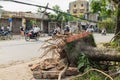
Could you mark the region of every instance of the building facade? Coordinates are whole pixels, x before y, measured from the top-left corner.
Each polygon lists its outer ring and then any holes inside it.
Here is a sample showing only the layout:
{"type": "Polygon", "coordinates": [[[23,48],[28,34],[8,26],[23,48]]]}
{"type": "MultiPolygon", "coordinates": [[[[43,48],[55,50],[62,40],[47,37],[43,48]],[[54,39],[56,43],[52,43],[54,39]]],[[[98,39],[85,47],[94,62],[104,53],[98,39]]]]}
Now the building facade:
{"type": "Polygon", "coordinates": [[[6,11],[2,12],[0,20],[0,26],[2,26],[7,27],[5,26],[10,25],[12,29],[12,32],[15,34],[19,34],[20,28],[21,25],[22,27],[23,25],[24,29],[28,29],[33,26],[30,26],[30,21],[32,20],[36,22],[37,24],[35,25],[38,25],[40,27],[41,31],[46,32],[47,32],[48,24],[48,16],[46,15],[45,14],[43,18],[42,14],[43,15],[42,13],[40,14],[28,12],[13,12],[6,11]]]}
{"type": "Polygon", "coordinates": [[[69,10],[70,14],[75,15],[73,16],[81,17],[79,16],[86,14],[84,13],[88,13],[89,9],[89,2],[85,0],[77,0],[73,2],[70,2],[69,5],[69,10]]]}
{"type": "Polygon", "coordinates": [[[76,16],[76,17],[79,17],[84,19],[87,20],[87,21],[81,21],[81,25],[83,29],[86,30],[87,27],[88,27],[88,25],[96,26],[97,25],[96,22],[98,22],[98,17],[99,17],[99,14],[98,13],[90,13],[90,7],[89,7],[89,2],[87,0],[77,0],[69,3],[69,12],[72,15],[76,16]],[[87,21],[88,21],[88,22],[87,21]]]}

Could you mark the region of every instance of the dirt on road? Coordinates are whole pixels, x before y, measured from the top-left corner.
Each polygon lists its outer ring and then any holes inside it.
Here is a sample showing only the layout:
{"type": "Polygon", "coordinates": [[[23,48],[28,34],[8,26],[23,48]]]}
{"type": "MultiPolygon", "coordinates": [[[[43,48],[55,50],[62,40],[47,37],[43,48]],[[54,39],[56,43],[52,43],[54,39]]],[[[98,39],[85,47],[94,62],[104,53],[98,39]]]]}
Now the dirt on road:
{"type": "Polygon", "coordinates": [[[26,62],[22,61],[19,61],[13,62],[9,64],[4,65],[0,65],[0,80],[35,80],[31,78],[33,78],[32,71],[31,73],[30,69],[28,65],[33,64],[40,62],[40,59],[38,58],[33,58],[35,59],[31,59],[31,60],[26,62]]]}

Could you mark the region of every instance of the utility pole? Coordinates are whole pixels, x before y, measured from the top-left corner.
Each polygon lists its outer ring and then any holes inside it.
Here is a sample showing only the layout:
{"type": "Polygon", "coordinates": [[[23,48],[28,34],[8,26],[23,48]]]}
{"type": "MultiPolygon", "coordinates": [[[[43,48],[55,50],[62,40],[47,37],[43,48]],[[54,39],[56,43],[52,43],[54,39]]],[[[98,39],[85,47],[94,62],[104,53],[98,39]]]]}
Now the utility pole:
{"type": "Polygon", "coordinates": [[[8,18],[10,25],[10,29],[12,32],[12,21],[13,23],[12,15],[9,15],[9,20],[8,18]]]}
{"type": "Polygon", "coordinates": [[[0,6],[0,18],[1,20],[1,16],[3,11],[2,8],[1,10],[2,6],[0,6]]]}
{"type": "Polygon", "coordinates": [[[41,29],[43,32],[43,27],[44,27],[43,23],[45,14],[49,4],[48,2],[47,4],[44,11],[43,12],[41,18],[42,19],[41,22],[41,29]]]}
{"type": "Polygon", "coordinates": [[[2,13],[0,9],[0,20],[1,18],[2,13]]]}

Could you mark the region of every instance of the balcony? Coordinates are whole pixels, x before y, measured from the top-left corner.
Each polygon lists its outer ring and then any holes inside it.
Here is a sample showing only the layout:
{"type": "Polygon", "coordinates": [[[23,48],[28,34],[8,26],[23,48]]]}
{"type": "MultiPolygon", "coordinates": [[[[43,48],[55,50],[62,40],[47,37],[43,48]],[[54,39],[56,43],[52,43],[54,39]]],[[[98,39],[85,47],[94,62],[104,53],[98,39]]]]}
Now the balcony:
{"type": "Polygon", "coordinates": [[[84,13],[85,9],[80,9],[80,13],[84,13]]]}

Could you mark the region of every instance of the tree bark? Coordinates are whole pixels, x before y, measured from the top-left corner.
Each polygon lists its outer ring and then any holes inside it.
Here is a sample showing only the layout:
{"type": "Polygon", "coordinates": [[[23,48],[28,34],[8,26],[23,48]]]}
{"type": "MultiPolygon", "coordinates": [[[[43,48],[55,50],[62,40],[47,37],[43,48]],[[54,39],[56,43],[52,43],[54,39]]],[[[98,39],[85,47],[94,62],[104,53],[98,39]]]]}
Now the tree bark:
{"type": "Polygon", "coordinates": [[[117,51],[113,49],[109,49],[105,48],[103,49],[95,47],[94,47],[87,43],[92,43],[87,40],[87,42],[84,40],[77,40],[77,41],[69,43],[67,43],[68,47],[69,48],[64,50],[68,51],[66,52],[70,54],[69,58],[70,57],[69,61],[70,59],[70,62],[76,63],[76,60],[79,60],[75,58],[79,58],[77,56],[81,55],[79,54],[84,54],[89,58],[95,61],[113,61],[120,62],[120,52],[117,52],[117,51]]]}
{"type": "Polygon", "coordinates": [[[104,50],[106,49],[102,50],[98,49],[100,50],[96,49],[92,48],[94,49],[90,48],[90,49],[86,49],[88,50],[83,52],[87,55],[87,56],[93,60],[98,61],[113,61],[120,62],[120,53],[116,52],[118,51],[112,50],[104,50]]]}
{"type": "Polygon", "coordinates": [[[115,37],[115,41],[116,40],[120,39],[120,1],[118,4],[117,17],[117,21],[116,30],[115,34],[118,36],[115,37]]]}

